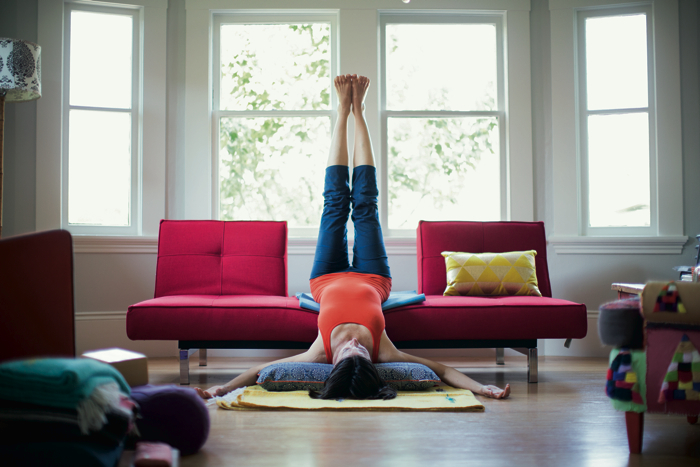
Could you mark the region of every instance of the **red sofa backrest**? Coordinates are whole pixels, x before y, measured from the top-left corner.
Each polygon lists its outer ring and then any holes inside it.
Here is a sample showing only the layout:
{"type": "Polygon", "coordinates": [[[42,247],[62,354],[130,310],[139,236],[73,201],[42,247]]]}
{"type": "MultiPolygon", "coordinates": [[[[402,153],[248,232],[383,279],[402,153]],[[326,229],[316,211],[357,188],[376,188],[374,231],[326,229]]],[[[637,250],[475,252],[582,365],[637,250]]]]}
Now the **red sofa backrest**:
{"type": "Polygon", "coordinates": [[[70,232],[63,230],[53,230],[0,239],[0,339],[2,346],[0,361],[36,357],[75,357],[75,335],[72,238],[70,232]]]}
{"type": "Polygon", "coordinates": [[[447,251],[478,253],[492,252],[496,253],[512,251],[536,250],[536,270],[539,288],[543,296],[552,297],[547,264],[544,222],[463,222],[459,221],[443,222],[420,221],[417,231],[418,293],[429,295],[442,295],[446,287],[446,271],[445,260],[440,253],[447,251]]]}
{"type": "Polygon", "coordinates": [[[261,221],[212,221],[162,220],[160,226],[156,275],[155,298],[174,295],[258,295],[287,296],[287,222],[261,221]]]}

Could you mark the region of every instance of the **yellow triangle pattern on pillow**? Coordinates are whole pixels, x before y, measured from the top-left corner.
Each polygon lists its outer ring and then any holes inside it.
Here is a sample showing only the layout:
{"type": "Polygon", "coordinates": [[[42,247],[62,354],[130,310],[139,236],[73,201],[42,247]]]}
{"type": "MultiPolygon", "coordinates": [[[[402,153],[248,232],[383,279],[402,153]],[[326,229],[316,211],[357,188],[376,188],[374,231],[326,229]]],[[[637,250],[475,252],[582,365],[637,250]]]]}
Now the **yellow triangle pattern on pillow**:
{"type": "Polygon", "coordinates": [[[447,280],[447,285],[444,296],[464,295],[495,295],[528,295],[541,296],[537,283],[535,264],[536,250],[496,253],[473,253],[445,251],[441,253],[446,262],[447,280]]]}

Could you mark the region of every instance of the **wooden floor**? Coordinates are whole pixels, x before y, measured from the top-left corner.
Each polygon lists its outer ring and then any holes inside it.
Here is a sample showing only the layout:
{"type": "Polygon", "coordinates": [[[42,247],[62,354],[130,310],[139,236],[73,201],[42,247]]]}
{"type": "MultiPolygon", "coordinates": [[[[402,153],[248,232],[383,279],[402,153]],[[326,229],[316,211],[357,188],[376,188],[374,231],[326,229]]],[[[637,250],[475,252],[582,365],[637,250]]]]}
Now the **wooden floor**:
{"type": "MultiPolygon", "coordinates": [[[[180,466],[439,466],[473,465],[478,466],[696,466],[700,466],[700,423],[690,426],[685,417],[646,414],[643,454],[629,455],[623,413],[614,411],[604,393],[605,359],[540,357],[539,384],[527,384],[525,357],[506,357],[506,366],[496,366],[493,359],[441,358],[441,362],[454,366],[484,384],[511,384],[512,394],[508,400],[500,401],[480,398],[487,409],[482,413],[429,413],[239,412],[210,408],[212,427],[208,441],[199,453],[181,459],[180,466]]],[[[191,363],[191,384],[206,387],[227,381],[260,360],[253,359],[210,358],[208,367],[198,367],[196,354],[191,363]]],[[[149,359],[149,373],[152,384],[178,384],[178,363],[176,358],[149,359]]]]}

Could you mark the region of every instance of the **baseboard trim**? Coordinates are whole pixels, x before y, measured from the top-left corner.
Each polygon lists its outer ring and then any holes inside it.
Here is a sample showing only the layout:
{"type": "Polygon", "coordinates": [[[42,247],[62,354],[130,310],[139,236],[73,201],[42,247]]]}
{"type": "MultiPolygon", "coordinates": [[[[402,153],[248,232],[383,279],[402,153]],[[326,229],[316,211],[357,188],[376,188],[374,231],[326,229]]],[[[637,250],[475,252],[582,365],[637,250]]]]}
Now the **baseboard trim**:
{"type": "Polygon", "coordinates": [[[82,312],[75,312],[75,321],[85,321],[108,320],[126,320],[126,311],[92,311],[88,312],[84,311],[82,312]]]}

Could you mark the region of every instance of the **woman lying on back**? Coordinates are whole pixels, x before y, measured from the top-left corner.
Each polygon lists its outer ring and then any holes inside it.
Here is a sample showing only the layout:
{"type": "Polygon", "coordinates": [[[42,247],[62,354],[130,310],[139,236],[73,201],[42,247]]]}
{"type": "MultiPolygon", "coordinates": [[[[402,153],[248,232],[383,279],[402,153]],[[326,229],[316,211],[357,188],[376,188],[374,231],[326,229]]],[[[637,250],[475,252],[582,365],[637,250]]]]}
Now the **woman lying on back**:
{"type": "Polygon", "coordinates": [[[499,399],[508,397],[510,390],[509,384],[503,390],[495,386],[480,384],[453,368],[399,351],[387,336],[381,304],[389,297],[392,282],[380,224],[378,218],[376,173],[373,152],[364,114],[364,101],[369,85],[369,78],[355,75],[336,76],[335,85],[339,100],[338,115],[325,176],[324,205],[310,284],[313,297],[321,305],[318,320],[319,335],[308,350],[298,355],[253,367],[223,386],[216,386],[206,390],[195,388],[202,398],[221,396],[238,388],[255,384],[259,372],[269,364],[285,362],[333,363],[334,368],[322,391],[309,391],[312,398],[392,399],[397,393],[381,379],[373,363],[408,362],[423,364],[432,369],[443,382],[453,387],[468,389],[477,394],[499,399]],[[347,141],[347,125],[351,109],[355,119],[354,166],[350,191],[347,141]],[[346,225],[351,206],[355,233],[352,267],[348,260],[346,225]]]}

